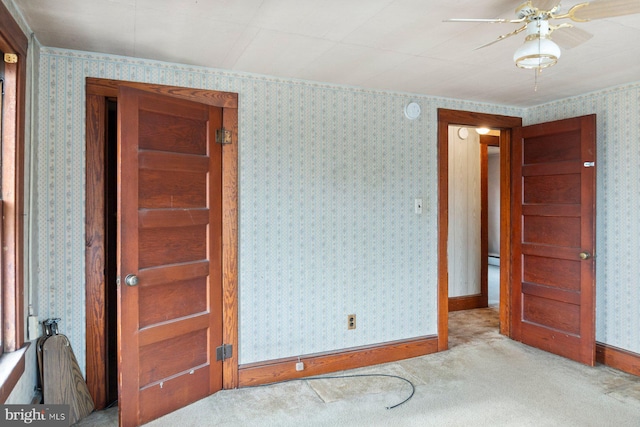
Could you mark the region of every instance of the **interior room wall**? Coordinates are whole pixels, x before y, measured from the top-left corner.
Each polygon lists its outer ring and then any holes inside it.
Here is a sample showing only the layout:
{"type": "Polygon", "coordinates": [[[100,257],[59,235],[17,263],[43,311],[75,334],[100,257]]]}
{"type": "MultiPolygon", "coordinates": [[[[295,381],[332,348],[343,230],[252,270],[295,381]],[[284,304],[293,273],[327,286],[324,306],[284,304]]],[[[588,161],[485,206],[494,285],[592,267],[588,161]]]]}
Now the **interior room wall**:
{"type": "Polygon", "coordinates": [[[454,297],[479,294],[481,281],[480,273],[481,269],[480,263],[487,260],[481,260],[481,194],[480,151],[479,136],[473,129],[469,130],[465,138],[461,138],[459,134],[460,126],[449,126],[449,166],[448,170],[449,194],[448,272],[449,276],[449,297],[454,297]]]}
{"type": "Polygon", "coordinates": [[[640,287],[637,282],[640,275],[640,264],[634,259],[640,248],[640,152],[640,82],[630,84],[538,106],[528,109],[523,118],[525,125],[590,114],[597,114],[596,206],[596,339],[600,342],[640,354],[640,287]]]}
{"type": "MultiPolygon", "coordinates": [[[[41,318],[62,316],[61,330],[68,335],[84,370],[84,78],[89,76],[231,91],[240,94],[240,351],[241,363],[435,332],[437,159],[436,138],[437,107],[519,116],[528,124],[593,113],[598,114],[597,314],[597,340],[640,354],[640,288],[636,286],[640,268],[632,258],[640,246],[640,183],[637,166],[640,162],[640,82],[526,109],[423,96],[384,92],[262,76],[77,51],[43,48],[38,58],[43,62],[35,85],[40,91],[34,112],[39,116],[34,126],[35,160],[33,223],[38,226],[26,239],[35,255],[25,275],[32,277],[39,301],[34,311],[41,318]],[[344,335],[341,310],[355,308],[361,329],[353,336],[344,335]],[[422,117],[410,123],[398,112],[410,100],[417,100],[423,108],[422,117]],[[393,230],[402,230],[398,238],[385,233],[385,226],[407,212],[393,230]],[[423,197],[423,217],[413,217],[413,197],[423,197]],[[351,202],[337,194],[351,185],[351,202]],[[350,258],[339,260],[334,248],[341,248],[350,258]],[[356,226],[357,237],[338,233],[356,226]],[[401,271],[404,284],[388,278],[401,271]],[[334,167],[345,153],[349,155],[340,168],[334,167]],[[400,190],[401,197],[388,199],[390,192],[400,190]],[[327,200],[332,209],[320,209],[327,200]],[[286,167],[301,160],[294,170],[286,167]],[[336,300],[347,301],[335,309],[336,300]],[[402,172],[408,161],[410,172],[402,172]],[[343,199],[348,206],[338,208],[343,199]]],[[[27,403],[36,384],[27,372],[14,391],[15,403],[27,403]]],[[[2,0],[10,10],[15,10],[11,1],[2,0]]],[[[34,366],[32,351],[26,365],[34,366]]]]}
{"type": "Polygon", "coordinates": [[[37,164],[38,265],[36,273],[39,317],[63,317],[62,330],[69,334],[80,363],[84,365],[84,78],[90,76],[232,91],[240,94],[240,363],[247,363],[430,334],[436,331],[436,219],[437,159],[436,127],[438,107],[522,116],[528,124],[595,112],[598,116],[598,177],[597,340],[640,353],[637,325],[640,290],[633,285],[640,272],[629,256],[638,246],[639,185],[636,166],[639,162],[638,83],[525,110],[507,107],[290,80],[91,53],[42,48],[41,59],[37,164]],[[424,110],[420,118],[411,122],[401,114],[408,100],[418,100],[424,110]],[[346,313],[358,314],[357,334],[346,334],[346,313]],[[413,214],[413,198],[424,198],[423,216],[413,214]]]}
{"type": "Polygon", "coordinates": [[[525,117],[525,125],[589,113],[598,113],[597,340],[639,353],[640,288],[635,285],[640,272],[631,258],[639,246],[640,179],[636,168],[640,161],[640,83],[526,109],[282,79],[115,56],[44,47],[41,51],[38,87],[36,137],[36,204],[32,213],[37,229],[31,239],[38,260],[30,266],[39,299],[36,312],[41,318],[62,316],[61,330],[69,336],[83,370],[85,361],[84,287],[84,78],[97,77],[230,91],[240,93],[240,274],[240,359],[244,363],[435,333],[437,276],[437,166],[437,107],[525,117]],[[423,112],[419,119],[410,122],[402,116],[402,108],[410,99],[420,102],[423,112]],[[346,308],[358,314],[357,334],[346,335],[346,308]],[[413,198],[423,197],[423,214],[417,218],[413,212],[413,198]]]}
{"type": "Polygon", "coordinates": [[[38,262],[36,274],[39,295],[38,316],[63,318],[60,329],[69,336],[83,370],[85,361],[84,190],[84,88],[86,76],[237,92],[239,96],[239,282],[240,364],[434,334],[437,330],[437,115],[438,107],[518,116],[523,110],[509,107],[284,79],[131,58],[42,47],[41,58],[37,163],[38,262]],[[412,121],[403,116],[403,108],[411,99],[420,103],[423,115],[412,121]],[[358,329],[347,331],[347,314],[356,313],[358,329]],[[414,198],[423,198],[423,215],[414,214],[414,198]]]}

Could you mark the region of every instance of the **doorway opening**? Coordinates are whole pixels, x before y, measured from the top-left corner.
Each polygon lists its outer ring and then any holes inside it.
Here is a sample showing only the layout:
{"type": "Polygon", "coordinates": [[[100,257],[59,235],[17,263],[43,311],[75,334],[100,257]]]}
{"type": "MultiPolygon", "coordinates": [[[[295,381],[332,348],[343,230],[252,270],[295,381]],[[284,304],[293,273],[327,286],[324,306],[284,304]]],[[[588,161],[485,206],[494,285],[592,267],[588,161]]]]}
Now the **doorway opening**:
{"type": "Polygon", "coordinates": [[[448,273],[449,291],[448,299],[449,319],[449,344],[453,346],[464,343],[489,330],[499,331],[500,269],[500,131],[492,129],[450,125],[448,133],[449,185],[448,273]]]}
{"type": "Polygon", "coordinates": [[[479,128],[450,125],[448,134],[449,142],[449,219],[448,242],[449,295],[448,306],[450,312],[499,305],[500,228],[500,165],[499,130],[486,129],[486,133],[480,133],[479,128]]]}
{"type": "MultiPolygon", "coordinates": [[[[438,300],[438,351],[446,350],[449,345],[448,317],[450,308],[449,303],[449,279],[450,271],[449,258],[450,254],[449,241],[450,222],[449,213],[449,193],[450,179],[449,146],[450,138],[449,131],[451,126],[472,127],[486,127],[499,130],[500,158],[500,235],[499,254],[500,258],[499,325],[500,333],[510,336],[510,270],[510,232],[511,176],[510,153],[512,129],[521,126],[523,120],[519,117],[513,117],[452,110],[438,109],[438,183],[438,272],[439,279],[438,300]]],[[[475,298],[487,306],[488,290],[483,298],[475,298]]],[[[489,259],[486,251],[482,259],[489,259]]],[[[482,265],[488,270],[488,265],[483,261],[482,265]]]]}
{"type": "Polygon", "coordinates": [[[104,202],[105,246],[105,291],[106,313],[105,332],[107,355],[105,368],[106,408],[117,404],[118,396],[117,335],[117,289],[116,285],[117,275],[117,100],[108,98],[106,102],[106,130],[105,159],[105,198],[104,202]]]}
{"type": "MultiPolygon", "coordinates": [[[[117,214],[117,102],[123,87],[133,88],[165,97],[181,99],[220,108],[222,112],[222,126],[232,134],[232,143],[225,145],[222,154],[221,216],[222,220],[221,241],[222,305],[222,339],[225,344],[237,349],[238,340],[237,259],[237,147],[238,116],[237,105],[237,94],[222,92],[92,78],[86,78],[86,189],[85,235],[86,327],[86,380],[97,410],[115,404],[118,398],[118,356],[117,332],[118,326],[117,299],[117,264],[116,260],[117,214]]],[[[237,351],[233,351],[233,355],[222,363],[222,387],[226,389],[237,387],[238,375],[238,364],[237,351]]]]}

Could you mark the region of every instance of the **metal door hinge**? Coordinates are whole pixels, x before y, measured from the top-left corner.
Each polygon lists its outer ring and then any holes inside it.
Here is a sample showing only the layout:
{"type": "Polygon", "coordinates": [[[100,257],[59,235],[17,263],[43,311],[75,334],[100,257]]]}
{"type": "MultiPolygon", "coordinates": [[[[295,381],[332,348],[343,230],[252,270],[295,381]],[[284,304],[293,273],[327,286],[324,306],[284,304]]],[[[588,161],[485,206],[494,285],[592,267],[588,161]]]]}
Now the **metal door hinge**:
{"type": "Polygon", "coordinates": [[[7,63],[17,63],[18,61],[18,57],[16,54],[10,53],[5,53],[4,56],[4,62],[7,63]]]}
{"type": "Polygon", "coordinates": [[[232,132],[223,128],[221,129],[216,130],[215,134],[216,142],[223,145],[231,144],[232,142],[232,132]]]}
{"type": "Polygon", "coordinates": [[[228,344],[224,344],[216,348],[216,360],[219,361],[224,361],[232,357],[233,353],[232,349],[232,345],[228,344]]]}
{"type": "Polygon", "coordinates": [[[584,167],[595,167],[595,162],[584,162],[584,167]]]}

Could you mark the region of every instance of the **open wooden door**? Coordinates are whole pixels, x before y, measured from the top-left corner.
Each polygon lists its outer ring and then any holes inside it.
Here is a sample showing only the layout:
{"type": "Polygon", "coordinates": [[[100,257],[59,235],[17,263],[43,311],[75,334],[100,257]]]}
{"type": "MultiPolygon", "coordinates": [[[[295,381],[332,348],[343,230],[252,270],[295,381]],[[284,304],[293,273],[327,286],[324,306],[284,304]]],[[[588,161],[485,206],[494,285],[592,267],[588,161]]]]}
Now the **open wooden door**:
{"type": "Polygon", "coordinates": [[[222,147],[214,142],[214,131],[222,127],[222,108],[169,97],[121,86],[118,101],[119,150],[118,155],[118,293],[119,405],[121,426],[140,425],[222,389],[222,362],[216,362],[216,349],[222,342],[222,147]]]}
{"type": "Polygon", "coordinates": [[[515,128],[512,148],[513,198],[512,221],[513,230],[512,255],[512,337],[529,345],[593,366],[595,361],[595,177],[596,136],[595,131],[595,115],[581,117],[519,128],[515,128]]]}

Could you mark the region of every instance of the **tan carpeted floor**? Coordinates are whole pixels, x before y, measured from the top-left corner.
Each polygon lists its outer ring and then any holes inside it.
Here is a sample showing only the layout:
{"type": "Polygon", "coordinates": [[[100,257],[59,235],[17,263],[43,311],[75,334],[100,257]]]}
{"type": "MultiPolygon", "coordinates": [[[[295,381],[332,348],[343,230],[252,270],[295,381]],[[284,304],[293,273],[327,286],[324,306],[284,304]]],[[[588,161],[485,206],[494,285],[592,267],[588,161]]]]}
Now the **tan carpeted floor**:
{"type": "MultiPolygon", "coordinates": [[[[411,400],[394,409],[385,409],[406,399],[411,392],[411,385],[395,378],[349,378],[290,382],[255,388],[223,391],[150,423],[147,427],[181,426],[464,426],[640,426],[640,378],[601,365],[591,368],[512,341],[498,334],[498,319],[496,310],[490,308],[450,313],[450,351],[336,374],[382,374],[403,376],[415,385],[415,394],[411,400]]],[[[112,410],[93,414],[78,425],[85,426],[117,426],[117,411],[112,410]]]]}

